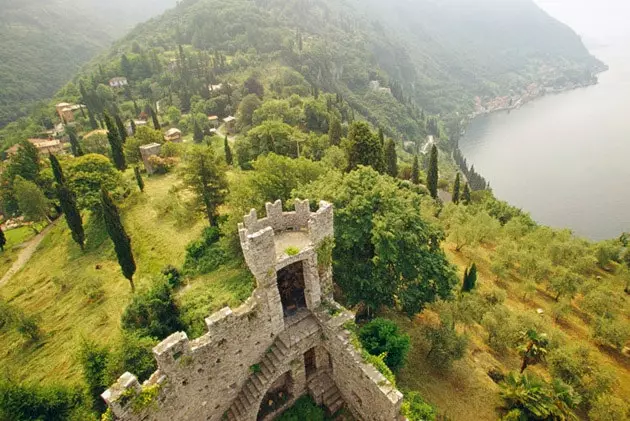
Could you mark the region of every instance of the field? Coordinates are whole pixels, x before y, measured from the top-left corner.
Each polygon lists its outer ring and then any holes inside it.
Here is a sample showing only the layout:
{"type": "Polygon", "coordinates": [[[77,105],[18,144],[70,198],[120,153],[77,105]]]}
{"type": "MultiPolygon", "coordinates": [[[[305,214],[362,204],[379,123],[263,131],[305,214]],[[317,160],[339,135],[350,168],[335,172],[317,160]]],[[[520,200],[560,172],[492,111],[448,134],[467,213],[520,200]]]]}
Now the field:
{"type": "MultiPolygon", "coordinates": [[[[130,285],[120,272],[111,243],[101,226],[88,218],[86,222],[87,246],[84,254],[72,240],[65,222],[61,221],[43,241],[27,266],[0,289],[0,297],[30,315],[36,316],[43,335],[42,340],[35,344],[26,343],[15,331],[6,329],[0,336],[0,366],[15,378],[25,381],[75,383],[81,380],[81,370],[76,360],[77,348],[84,337],[106,344],[113,344],[119,336],[119,322],[121,314],[131,298],[130,285]]],[[[139,290],[146,288],[164,266],[171,264],[179,267],[184,263],[186,245],[200,235],[204,222],[199,216],[178,215],[169,204],[176,197],[171,189],[177,182],[177,175],[170,174],[165,176],[146,178],[145,193],[135,192],[120,206],[124,224],[130,236],[138,269],[134,279],[139,290]]],[[[179,294],[182,301],[190,303],[192,314],[215,310],[225,304],[239,304],[233,298],[234,282],[243,278],[243,268],[233,264],[212,274],[192,280],[179,294]]],[[[246,283],[241,296],[249,296],[251,285],[246,283]]]]}

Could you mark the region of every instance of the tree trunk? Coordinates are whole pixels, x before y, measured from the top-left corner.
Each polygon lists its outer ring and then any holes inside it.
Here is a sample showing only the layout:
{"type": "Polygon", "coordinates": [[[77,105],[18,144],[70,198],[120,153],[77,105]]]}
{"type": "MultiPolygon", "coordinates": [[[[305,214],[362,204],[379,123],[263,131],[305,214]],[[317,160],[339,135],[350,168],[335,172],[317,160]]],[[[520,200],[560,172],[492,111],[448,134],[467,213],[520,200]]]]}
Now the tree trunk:
{"type": "Polygon", "coordinates": [[[527,368],[528,364],[528,358],[526,357],[524,357],[520,370],[520,374],[523,374],[524,370],[527,368]]]}
{"type": "Polygon", "coordinates": [[[133,279],[128,279],[132,290],[132,293],[135,294],[135,285],[133,281],[133,279]]]}

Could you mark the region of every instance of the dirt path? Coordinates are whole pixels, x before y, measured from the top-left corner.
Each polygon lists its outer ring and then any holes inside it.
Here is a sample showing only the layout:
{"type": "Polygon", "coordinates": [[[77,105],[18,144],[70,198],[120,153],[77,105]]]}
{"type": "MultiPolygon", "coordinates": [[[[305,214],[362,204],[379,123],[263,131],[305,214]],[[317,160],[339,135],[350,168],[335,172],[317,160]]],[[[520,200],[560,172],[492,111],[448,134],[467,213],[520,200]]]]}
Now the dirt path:
{"type": "Polygon", "coordinates": [[[60,219],[58,219],[49,225],[37,235],[27,242],[25,247],[20,252],[17,259],[0,280],[0,286],[1,286],[10,280],[12,276],[22,269],[28,262],[41,242],[50,230],[57,224],[60,219]]]}

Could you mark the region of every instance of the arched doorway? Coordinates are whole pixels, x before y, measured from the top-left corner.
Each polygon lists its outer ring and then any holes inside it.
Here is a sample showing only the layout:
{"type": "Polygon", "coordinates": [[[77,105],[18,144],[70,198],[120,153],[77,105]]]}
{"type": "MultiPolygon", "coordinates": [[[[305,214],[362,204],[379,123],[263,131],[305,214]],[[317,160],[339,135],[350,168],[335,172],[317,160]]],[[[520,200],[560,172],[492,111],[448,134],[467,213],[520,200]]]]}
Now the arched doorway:
{"type": "Polygon", "coordinates": [[[307,308],[304,290],[305,286],[303,262],[299,261],[288,266],[280,270],[277,274],[277,282],[283,309],[284,317],[293,316],[300,308],[307,308]]]}
{"type": "Polygon", "coordinates": [[[259,409],[257,417],[258,421],[264,420],[268,416],[274,413],[285,405],[291,398],[292,387],[293,383],[290,372],[287,372],[282,375],[272,384],[262,400],[259,409]]]}

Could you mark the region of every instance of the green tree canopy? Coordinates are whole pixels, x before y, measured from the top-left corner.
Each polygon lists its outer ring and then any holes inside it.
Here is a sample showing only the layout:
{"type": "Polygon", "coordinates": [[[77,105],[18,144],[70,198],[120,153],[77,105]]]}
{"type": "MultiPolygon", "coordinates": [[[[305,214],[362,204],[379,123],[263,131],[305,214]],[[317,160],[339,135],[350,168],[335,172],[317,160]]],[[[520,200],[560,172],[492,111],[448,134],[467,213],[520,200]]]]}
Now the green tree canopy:
{"type": "Polygon", "coordinates": [[[438,150],[436,145],[434,144],[431,149],[429,161],[429,165],[427,173],[427,187],[431,195],[435,199],[437,199],[438,183],[439,174],[438,173],[438,150]]]}
{"type": "Polygon", "coordinates": [[[115,196],[119,196],[122,192],[123,183],[121,174],[117,172],[110,161],[104,156],[97,154],[88,154],[65,162],[65,173],[67,180],[67,186],[76,195],[78,208],[100,211],[100,190],[103,186],[115,196]]]}
{"type": "Polygon", "coordinates": [[[351,171],[355,169],[360,165],[369,166],[380,172],[384,170],[383,153],[382,146],[376,135],[372,131],[366,122],[355,122],[349,127],[348,139],[350,143],[349,158],[349,163],[348,170],[351,171]]]}
{"type": "Polygon", "coordinates": [[[20,176],[17,176],[14,182],[15,196],[17,200],[19,208],[26,220],[35,223],[41,222],[45,220],[49,220],[48,216],[48,212],[50,209],[50,203],[40,188],[34,183],[25,179],[20,176]]]}
{"type": "Polygon", "coordinates": [[[359,337],[362,345],[370,354],[378,356],[386,352],[384,361],[391,370],[395,372],[399,370],[404,366],[410,345],[410,336],[400,333],[397,324],[393,321],[381,318],[376,318],[362,327],[359,332],[359,337]]]}
{"type": "Polygon", "coordinates": [[[369,167],[362,167],[346,175],[334,174],[294,191],[294,197],[306,197],[313,200],[322,199],[333,203],[335,207],[336,246],[333,253],[335,278],[351,305],[364,304],[369,311],[378,310],[382,305],[392,306],[397,298],[407,314],[412,315],[421,311],[425,305],[438,299],[450,297],[457,280],[453,269],[440,248],[440,241],[443,237],[441,230],[423,219],[420,209],[422,196],[400,186],[388,177],[383,177],[369,167]]]}

